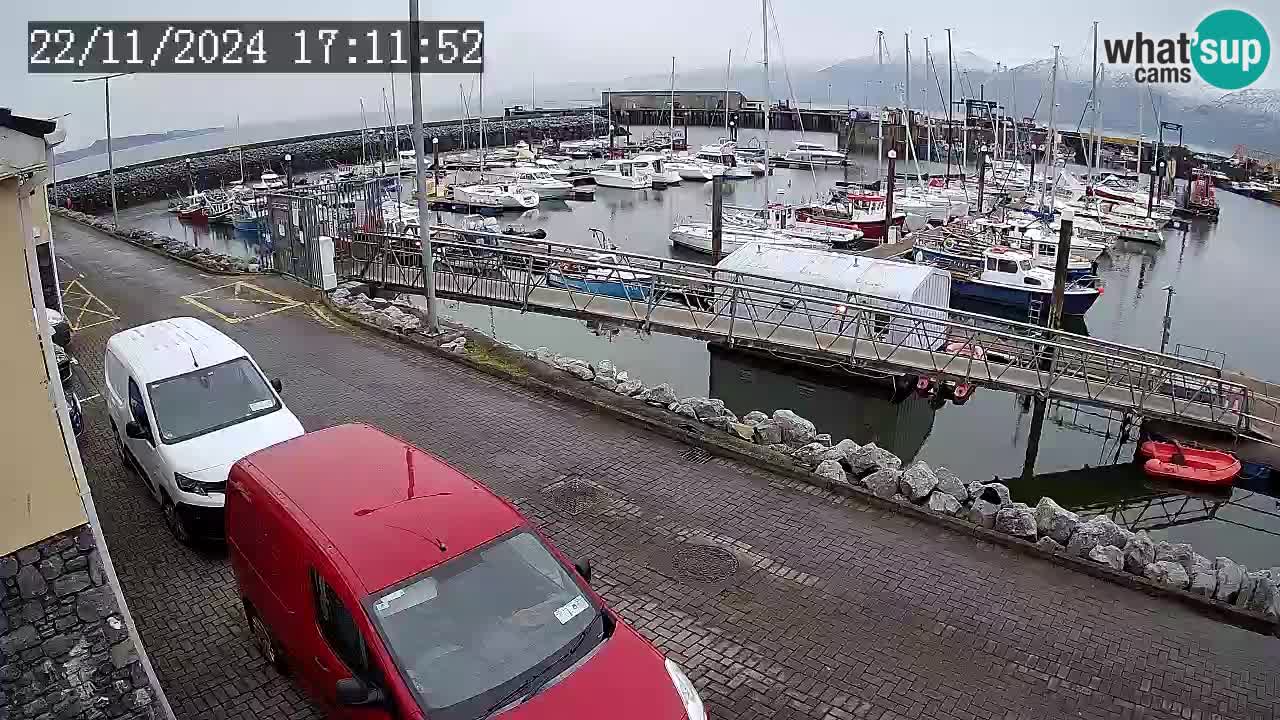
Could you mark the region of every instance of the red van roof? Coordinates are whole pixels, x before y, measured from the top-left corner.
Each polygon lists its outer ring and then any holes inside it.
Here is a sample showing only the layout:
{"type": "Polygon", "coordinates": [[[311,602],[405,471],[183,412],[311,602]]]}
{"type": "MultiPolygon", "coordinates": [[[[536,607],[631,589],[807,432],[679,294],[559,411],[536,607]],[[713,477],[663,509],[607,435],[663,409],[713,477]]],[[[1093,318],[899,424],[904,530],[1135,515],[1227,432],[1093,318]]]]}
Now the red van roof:
{"type": "Polygon", "coordinates": [[[440,459],[370,425],[348,424],[311,432],[260,451],[240,461],[268,478],[315,526],[337,553],[343,556],[366,591],[370,594],[461,554],[524,523],[521,517],[491,491],[440,459]]]}

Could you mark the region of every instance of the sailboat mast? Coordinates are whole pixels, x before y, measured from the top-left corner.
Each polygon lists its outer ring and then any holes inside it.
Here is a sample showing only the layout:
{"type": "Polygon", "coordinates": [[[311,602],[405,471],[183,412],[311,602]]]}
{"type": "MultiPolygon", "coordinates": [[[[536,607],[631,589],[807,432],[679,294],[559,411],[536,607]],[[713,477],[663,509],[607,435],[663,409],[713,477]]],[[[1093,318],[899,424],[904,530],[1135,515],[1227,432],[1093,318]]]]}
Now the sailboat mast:
{"type": "Polygon", "coordinates": [[[1135,166],[1135,174],[1140,176],[1141,172],[1141,158],[1143,146],[1143,119],[1144,112],[1140,90],[1137,94],[1137,125],[1138,129],[1137,144],[1137,158],[1135,166]]]}
{"type": "Polygon", "coordinates": [[[926,60],[925,65],[924,80],[926,88],[922,89],[922,113],[926,127],[926,162],[932,161],[932,149],[931,120],[927,108],[928,102],[927,81],[932,64],[932,60],[929,48],[929,36],[924,36],[925,56],[926,60]]]}
{"type": "MultiPolygon", "coordinates": [[[[1046,134],[1048,147],[1048,151],[1045,163],[1045,173],[1044,182],[1049,179],[1049,171],[1054,165],[1056,153],[1056,93],[1059,46],[1054,44],[1054,58],[1051,73],[1051,84],[1049,102],[1049,122],[1046,134]]],[[[1042,184],[1041,201],[1041,206],[1044,207],[1046,182],[1042,184]]]]}
{"type": "Polygon", "coordinates": [[[877,47],[878,83],[880,84],[877,105],[877,181],[883,171],[883,161],[884,157],[883,144],[883,116],[884,112],[883,93],[883,30],[877,30],[877,47]]]}
{"type": "Polygon", "coordinates": [[[676,59],[673,55],[670,83],[670,101],[669,124],[669,148],[671,153],[674,154],[674,109],[675,105],[674,96],[674,81],[675,73],[676,59]]]}
{"type": "MultiPolygon", "coordinates": [[[[239,156],[240,178],[242,184],[245,180],[244,163],[243,140],[240,136],[240,117],[237,113],[237,139],[239,143],[239,156]]],[[[1141,107],[1139,104],[1139,110],[1141,107]]]]}
{"type": "Polygon", "coordinates": [[[918,154],[914,146],[914,142],[911,130],[910,88],[911,62],[909,33],[904,33],[906,78],[905,82],[903,103],[904,107],[904,127],[906,136],[905,145],[907,157],[913,159],[917,174],[917,182],[920,182],[922,175],[918,160],[918,154]]]}
{"type": "Polygon", "coordinates": [[[764,149],[764,208],[766,216],[766,222],[770,214],[769,208],[770,143],[769,138],[771,98],[768,50],[768,28],[767,19],[768,9],[767,4],[768,0],[762,0],[763,61],[764,79],[764,89],[765,93],[763,111],[764,149]]]}
{"type": "Polygon", "coordinates": [[[950,173],[953,150],[953,143],[952,107],[954,102],[953,97],[953,67],[951,36],[951,29],[947,27],[948,63],[948,105],[946,109],[947,129],[947,160],[946,183],[949,187],[950,179],[950,173]]]}
{"type": "Polygon", "coordinates": [[[482,70],[479,74],[479,137],[480,159],[480,170],[482,174],[485,169],[485,140],[484,123],[483,100],[483,73],[482,70]]]}
{"type": "MultiPolygon", "coordinates": [[[[1097,126],[1097,108],[1098,98],[1097,94],[1098,64],[1097,50],[1098,38],[1098,21],[1093,21],[1093,51],[1091,85],[1090,104],[1091,114],[1090,145],[1096,144],[1097,126]]],[[[1090,168],[1087,173],[1087,179],[1092,182],[1097,170],[1097,156],[1090,158],[1093,162],[1087,164],[1090,168]]],[[[1093,148],[1090,146],[1088,155],[1093,155],[1093,148]]]]}
{"type": "Polygon", "coordinates": [[[363,98],[359,98],[359,102],[361,111],[362,124],[361,141],[361,165],[367,165],[367,125],[366,116],[363,98]]]}
{"type": "Polygon", "coordinates": [[[731,78],[732,54],[732,47],[728,52],[728,60],[726,68],[726,78],[724,98],[724,124],[725,136],[727,139],[730,135],[729,126],[729,101],[731,78]]]}

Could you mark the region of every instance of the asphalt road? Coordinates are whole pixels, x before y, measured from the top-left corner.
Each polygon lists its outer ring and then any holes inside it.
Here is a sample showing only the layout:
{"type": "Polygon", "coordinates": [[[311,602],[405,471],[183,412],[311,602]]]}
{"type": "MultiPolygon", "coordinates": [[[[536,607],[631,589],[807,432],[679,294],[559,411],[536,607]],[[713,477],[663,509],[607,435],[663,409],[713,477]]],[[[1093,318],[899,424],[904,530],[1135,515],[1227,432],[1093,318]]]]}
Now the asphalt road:
{"type": "MultiPolygon", "coordinates": [[[[689,671],[715,718],[1217,718],[1275,719],[1280,702],[1280,642],[1202,617],[1180,606],[736,463],[500,381],[339,323],[294,298],[304,293],[279,278],[234,279],[210,276],[65,221],[55,220],[62,281],[88,296],[74,341],[82,396],[98,393],[104,341],[119,328],[186,314],[205,319],[247,347],[270,376],[283,379],[287,403],[310,430],[356,419],[376,424],[441,456],[515,502],[571,556],[594,559],[597,588],[624,617],[689,671]]],[[[316,709],[256,656],[248,640],[225,553],[180,547],[164,527],[158,507],[114,457],[101,398],[87,402],[82,452],[110,548],[146,647],[179,718],[315,717],[316,709]]]]}

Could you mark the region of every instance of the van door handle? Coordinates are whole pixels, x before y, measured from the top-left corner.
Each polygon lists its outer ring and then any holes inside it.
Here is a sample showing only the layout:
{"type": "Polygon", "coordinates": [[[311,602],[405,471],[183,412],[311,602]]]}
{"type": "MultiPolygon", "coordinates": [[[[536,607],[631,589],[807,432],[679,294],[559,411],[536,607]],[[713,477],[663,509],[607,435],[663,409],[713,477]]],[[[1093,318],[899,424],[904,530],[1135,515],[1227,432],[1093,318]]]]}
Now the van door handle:
{"type": "Polygon", "coordinates": [[[328,666],[318,657],[314,657],[314,661],[321,671],[325,672],[329,672],[328,666]]]}

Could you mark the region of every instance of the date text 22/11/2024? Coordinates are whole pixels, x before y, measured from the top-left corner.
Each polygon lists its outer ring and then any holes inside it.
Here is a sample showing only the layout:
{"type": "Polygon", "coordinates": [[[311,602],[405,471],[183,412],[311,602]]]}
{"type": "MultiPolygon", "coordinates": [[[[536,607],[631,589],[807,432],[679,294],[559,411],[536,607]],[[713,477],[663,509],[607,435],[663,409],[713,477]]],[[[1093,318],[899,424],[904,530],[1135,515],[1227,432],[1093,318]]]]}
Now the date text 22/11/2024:
{"type": "Polygon", "coordinates": [[[28,23],[28,73],[148,72],[171,73],[293,73],[408,72],[416,56],[423,73],[478,73],[483,71],[484,23],[480,21],[420,22],[417,35],[408,22],[384,21],[299,22],[281,21],[246,22],[73,22],[37,21],[28,23]]]}

